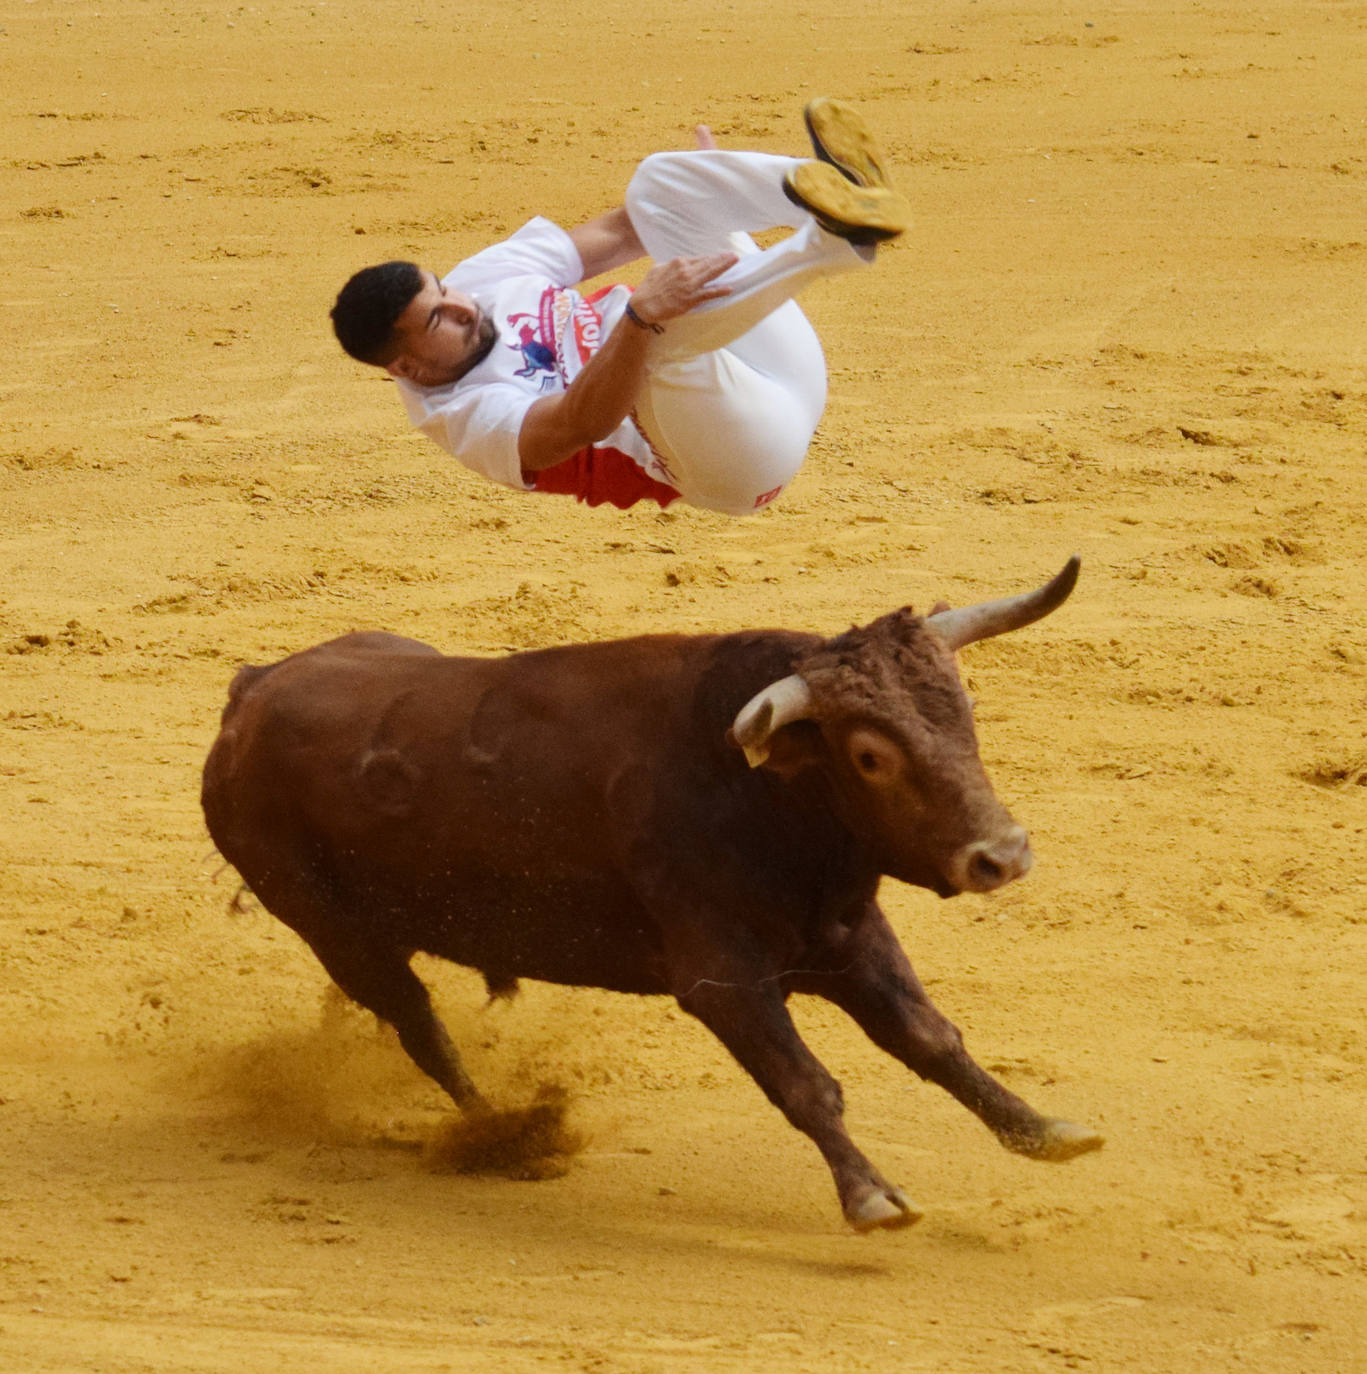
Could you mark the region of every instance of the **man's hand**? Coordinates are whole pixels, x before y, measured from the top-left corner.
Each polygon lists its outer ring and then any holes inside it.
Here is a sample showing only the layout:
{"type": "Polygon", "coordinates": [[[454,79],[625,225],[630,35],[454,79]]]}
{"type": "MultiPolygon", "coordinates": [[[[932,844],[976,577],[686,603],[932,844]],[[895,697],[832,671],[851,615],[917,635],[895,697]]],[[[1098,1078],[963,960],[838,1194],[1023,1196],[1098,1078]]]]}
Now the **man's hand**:
{"type": "Polygon", "coordinates": [[[731,288],[716,284],[715,279],[737,262],[737,254],[730,252],[721,252],[698,257],[679,257],[651,266],[631,296],[632,311],[644,324],[653,325],[684,315],[701,303],[729,295],[731,288]]]}

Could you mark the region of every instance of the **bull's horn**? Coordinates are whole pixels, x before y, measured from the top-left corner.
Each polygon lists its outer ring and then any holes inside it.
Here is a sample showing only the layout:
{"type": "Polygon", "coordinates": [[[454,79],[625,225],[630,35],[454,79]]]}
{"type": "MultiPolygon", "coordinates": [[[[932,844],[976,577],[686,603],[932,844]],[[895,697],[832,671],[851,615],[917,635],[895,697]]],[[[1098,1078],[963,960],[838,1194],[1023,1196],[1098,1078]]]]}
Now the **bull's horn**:
{"type": "Polygon", "coordinates": [[[784,726],[807,716],[811,710],[812,700],[811,690],[801,676],[794,674],[771,683],[754,696],[737,714],[731,728],[731,733],[735,741],[743,750],[750,767],[758,767],[767,759],[769,752],[768,740],[773,733],[784,726]]]}
{"type": "Polygon", "coordinates": [[[926,624],[935,630],[951,649],[957,650],[973,642],[1023,627],[1051,613],[1065,601],[1075,586],[1080,566],[1080,556],[1073,555],[1061,571],[1045,585],[1031,592],[957,609],[936,612],[927,618],[926,624]]]}

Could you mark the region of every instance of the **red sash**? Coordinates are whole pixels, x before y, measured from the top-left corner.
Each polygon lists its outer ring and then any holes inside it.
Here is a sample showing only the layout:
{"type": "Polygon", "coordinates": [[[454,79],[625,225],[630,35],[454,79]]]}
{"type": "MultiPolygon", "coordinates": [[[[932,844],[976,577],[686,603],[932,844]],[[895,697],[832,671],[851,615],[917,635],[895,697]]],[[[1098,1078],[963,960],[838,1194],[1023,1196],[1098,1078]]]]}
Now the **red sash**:
{"type": "Polygon", "coordinates": [[[675,489],[650,477],[626,454],[614,448],[589,446],[579,451],[558,465],[538,471],[532,477],[535,491],[571,495],[590,507],[607,504],[625,509],[644,499],[655,500],[662,509],[680,496],[675,489]]]}

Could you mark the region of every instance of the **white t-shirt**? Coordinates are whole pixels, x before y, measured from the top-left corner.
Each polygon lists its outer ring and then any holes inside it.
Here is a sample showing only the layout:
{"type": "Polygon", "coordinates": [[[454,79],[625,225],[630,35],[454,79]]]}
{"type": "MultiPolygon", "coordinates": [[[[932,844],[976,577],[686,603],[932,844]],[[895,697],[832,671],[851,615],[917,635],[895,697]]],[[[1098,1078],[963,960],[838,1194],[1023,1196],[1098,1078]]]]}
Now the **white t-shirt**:
{"type": "MultiPolygon", "coordinates": [[[[412,423],[468,467],[510,488],[528,490],[518,453],[518,437],[525,413],[540,396],[564,391],[620,317],[630,293],[625,286],[616,286],[592,303],[567,284],[581,281],[584,267],[569,234],[548,219],[537,216],[505,240],[458,264],[444,279],[444,284],[472,296],[498,328],[498,337],[488,357],[456,382],[427,389],[400,379],[397,384],[412,423]]],[[[616,449],[648,472],[654,465],[650,446],[629,417],[595,447],[616,449]]]]}

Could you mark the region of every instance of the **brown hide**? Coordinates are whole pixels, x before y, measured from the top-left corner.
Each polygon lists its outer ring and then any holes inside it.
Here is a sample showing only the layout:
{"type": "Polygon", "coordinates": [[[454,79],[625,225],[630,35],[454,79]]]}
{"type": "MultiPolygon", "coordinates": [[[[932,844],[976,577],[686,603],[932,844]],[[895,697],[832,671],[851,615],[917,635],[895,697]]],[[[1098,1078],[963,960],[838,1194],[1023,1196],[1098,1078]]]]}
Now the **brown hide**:
{"type": "Polygon", "coordinates": [[[829,643],[783,632],[687,637],[655,636],[485,659],[446,657],[390,636],[347,636],[240,679],[205,775],[204,804],[214,841],[269,908],[275,886],[298,886],[301,872],[356,924],[382,920],[408,944],[503,977],[524,977],[665,992],[652,882],[716,890],[733,923],[750,924],[797,952],[806,937],[774,935],[824,889],[816,871],[841,870],[852,891],[865,892],[885,870],[946,895],[955,890],[939,857],[1008,822],[981,772],[969,712],[951,660],[918,618],[902,612],[829,643]],[[795,664],[810,672],[819,706],[802,766],[753,774],[725,738],[730,719],[751,693],[795,664]],[[841,751],[842,734],[851,722],[874,723],[917,758],[894,803],[865,795],[841,751]]]}
{"type": "Polygon", "coordinates": [[[492,991],[509,992],[521,977],[641,993],[669,993],[713,1030],[787,1117],[822,1149],[849,1220],[858,1227],[905,1225],[916,1209],[862,1157],[843,1129],[839,1088],[801,1043],[784,1006],[792,991],[816,993],[845,1008],[879,1045],[968,1105],[1012,1150],[1062,1160],[1100,1145],[1096,1133],[1041,1117],[974,1064],[954,1027],[930,1004],[874,899],[884,872],[943,894],[1000,886],[1029,868],[1026,836],[995,799],[979,761],[970,707],[937,624],[902,610],[830,641],[784,631],[637,638],[483,659],[448,657],[414,641],[373,633],[345,637],[237,676],[204,772],[202,803],[212,839],[264,905],[305,939],[342,990],[395,1026],[409,1055],[468,1111],[484,1107],[408,961],[418,949],[482,971],[492,991]],[[802,715],[756,711],[745,754],[730,736],[741,710],[799,674],[802,715]]]}

